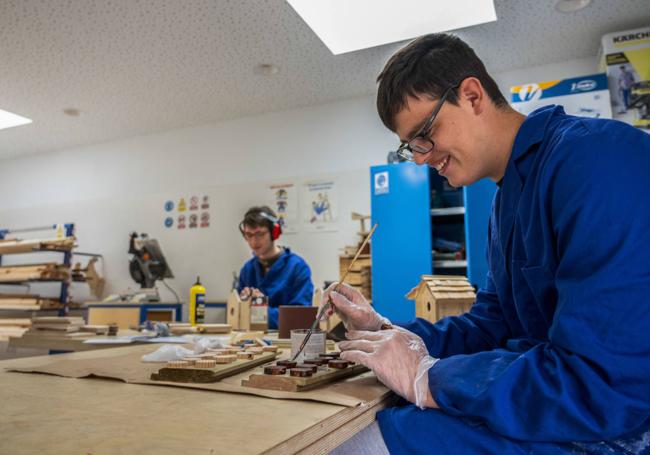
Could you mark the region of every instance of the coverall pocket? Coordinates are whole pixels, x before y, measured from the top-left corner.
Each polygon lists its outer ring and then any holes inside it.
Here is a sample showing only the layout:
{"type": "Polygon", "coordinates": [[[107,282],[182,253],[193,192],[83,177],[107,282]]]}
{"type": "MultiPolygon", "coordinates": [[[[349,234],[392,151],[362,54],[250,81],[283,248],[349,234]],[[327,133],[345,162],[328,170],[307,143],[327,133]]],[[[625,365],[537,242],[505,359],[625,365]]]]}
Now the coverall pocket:
{"type": "Polygon", "coordinates": [[[530,290],[539,310],[544,316],[549,323],[557,304],[557,290],[555,286],[555,277],[553,272],[546,266],[525,266],[521,268],[521,272],[530,290]]]}

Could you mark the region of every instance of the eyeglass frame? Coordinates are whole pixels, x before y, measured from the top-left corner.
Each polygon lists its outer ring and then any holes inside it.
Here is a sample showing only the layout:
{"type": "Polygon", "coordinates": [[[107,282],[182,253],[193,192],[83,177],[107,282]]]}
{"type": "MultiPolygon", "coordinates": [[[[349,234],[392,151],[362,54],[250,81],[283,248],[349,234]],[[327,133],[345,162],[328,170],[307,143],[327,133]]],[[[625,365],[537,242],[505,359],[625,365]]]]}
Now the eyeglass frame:
{"type": "Polygon", "coordinates": [[[267,234],[271,235],[270,234],[268,230],[266,230],[255,232],[247,232],[242,229],[241,233],[243,237],[246,241],[250,241],[254,239],[257,240],[263,239],[267,234]]]}
{"type": "Polygon", "coordinates": [[[413,162],[414,153],[424,155],[430,152],[435,146],[435,142],[430,138],[426,139],[431,143],[431,147],[426,152],[415,151],[411,146],[411,142],[419,138],[425,138],[429,133],[433,123],[438,114],[451,91],[459,87],[466,77],[456,84],[450,86],[444,91],[442,96],[433,110],[429,118],[418,132],[407,141],[402,143],[395,152],[397,156],[406,161],[413,162]],[[410,156],[406,153],[410,152],[410,156]]]}

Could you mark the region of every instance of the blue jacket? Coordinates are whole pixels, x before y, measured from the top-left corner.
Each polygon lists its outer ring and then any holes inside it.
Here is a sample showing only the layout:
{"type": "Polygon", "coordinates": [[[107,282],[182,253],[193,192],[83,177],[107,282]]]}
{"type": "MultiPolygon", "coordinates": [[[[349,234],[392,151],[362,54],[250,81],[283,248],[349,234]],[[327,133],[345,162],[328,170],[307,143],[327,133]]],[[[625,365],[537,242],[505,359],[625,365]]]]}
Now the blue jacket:
{"type": "Polygon", "coordinates": [[[283,305],[296,305],[311,306],[313,297],[313,285],[311,281],[311,271],[306,262],[299,256],[293,253],[286,247],[284,252],[273,264],[265,276],[263,273],[263,268],[257,257],[253,257],[245,263],[240,272],[238,288],[238,292],[247,287],[255,287],[269,297],[269,329],[278,329],[278,306],[283,305]]]}
{"type": "Polygon", "coordinates": [[[378,416],[382,433],[391,453],[555,453],[591,451],[598,453],[639,453],[650,446],[650,135],[618,121],[580,118],[566,115],[561,107],[549,106],[530,113],[518,132],[504,177],[494,199],[489,229],[487,282],[469,313],[432,324],[421,319],[402,325],[423,338],[431,355],[442,359],[428,372],[431,393],[442,410],[420,410],[411,405],[385,410],[378,416]]]}

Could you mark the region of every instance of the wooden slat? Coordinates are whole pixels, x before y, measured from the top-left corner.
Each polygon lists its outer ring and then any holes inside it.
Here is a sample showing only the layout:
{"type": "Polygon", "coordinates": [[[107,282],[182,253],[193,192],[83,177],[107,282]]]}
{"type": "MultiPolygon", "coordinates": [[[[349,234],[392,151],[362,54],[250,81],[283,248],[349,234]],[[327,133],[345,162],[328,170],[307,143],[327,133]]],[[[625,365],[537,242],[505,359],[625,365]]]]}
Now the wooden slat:
{"type": "Polygon", "coordinates": [[[267,363],[273,360],[277,357],[277,353],[270,352],[266,352],[256,356],[250,360],[237,360],[229,364],[219,364],[212,368],[207,369],[191,368],[162,368],[156,373],[152,373],[151,380],[174,382],[180,382],[203,383],[215,382],[224,378],[253,368],[259,365],[267,363]]]}
{"type": "Polygon", "coordinates": [[[30,253],[36,251],[70,251],[75,245],[75,237],[67,237],[62,239],[29,239],[25,240],[17,239],[0,240],[0,255],[5,254],[9,254],[30,253]]]}
{"type": "Polygon", "coordinates": [[[355,376],[368,371],[365,366],[358,364],[343,369],[339,369],[319,367],[317,373],[310,377],[292,377],[287,373],[284,375],[267,375],[262,372],[255,372],[246,380],[242,380],[242,386],[273,390],[286,391],[291,391],[295,392],[309,390],[322,385],[340,380],[351,376],[355,376]]]}
{"type": "Polygon", "coordinates": [[[65,281],[70,279],[70,271],[68,266],[54,263],[48,263],[46,264],[27,265],[0,267],[0,282],[10,283],[29,281],[43,281],[48,280],[65,281]]]}

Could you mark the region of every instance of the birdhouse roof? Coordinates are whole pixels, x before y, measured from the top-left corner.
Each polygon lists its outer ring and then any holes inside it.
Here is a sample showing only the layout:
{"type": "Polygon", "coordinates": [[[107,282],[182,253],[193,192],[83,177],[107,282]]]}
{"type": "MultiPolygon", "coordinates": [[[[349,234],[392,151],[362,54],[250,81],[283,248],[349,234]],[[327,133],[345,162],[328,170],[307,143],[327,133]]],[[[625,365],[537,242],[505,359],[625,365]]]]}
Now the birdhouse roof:
{"type": "Polygon", "coordinates": [[[474,301],[476,296],[474,289],[465,276],[439,275],[423,275],[421,281],[418,286],[413,289],[407,296],[408,299],[414,300],[422,296],[422,292],[427,292],[436,300],[465,300],[474,301]]]}

